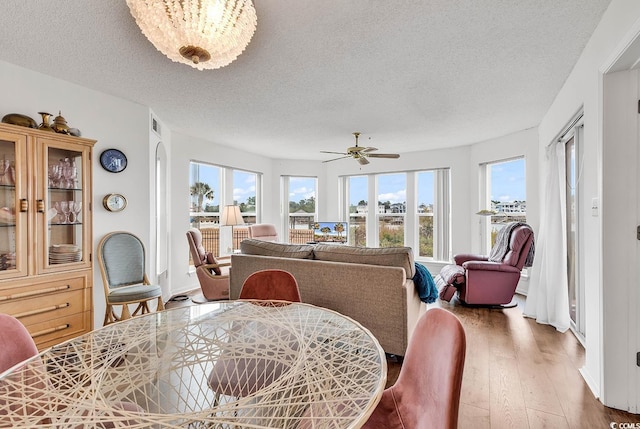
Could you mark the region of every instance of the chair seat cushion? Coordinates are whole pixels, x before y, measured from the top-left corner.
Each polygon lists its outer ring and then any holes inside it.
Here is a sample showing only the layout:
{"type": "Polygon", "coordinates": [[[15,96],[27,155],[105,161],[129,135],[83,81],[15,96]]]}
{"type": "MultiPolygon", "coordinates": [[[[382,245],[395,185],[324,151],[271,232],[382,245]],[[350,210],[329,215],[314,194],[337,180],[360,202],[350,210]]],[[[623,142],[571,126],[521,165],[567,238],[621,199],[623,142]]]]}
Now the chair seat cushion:
{"type": "Polygon", "coordinates": [[[459,265],[450,264],[443,267],[440,272],[440,277],[441,275],[443,281],[447,284],[459,285],[465,283],[465,275],[466,273],[465,268],[459,265]]]}
{"type": "Polygon", "coordinates": [[[112,289],[109,294],[108,299],[109,303],[121,303],[125,302],[138,301],[155,298],[161,296],[162,293],[160,285],[134,285],[132,286],[125,286],[112,289]]]}

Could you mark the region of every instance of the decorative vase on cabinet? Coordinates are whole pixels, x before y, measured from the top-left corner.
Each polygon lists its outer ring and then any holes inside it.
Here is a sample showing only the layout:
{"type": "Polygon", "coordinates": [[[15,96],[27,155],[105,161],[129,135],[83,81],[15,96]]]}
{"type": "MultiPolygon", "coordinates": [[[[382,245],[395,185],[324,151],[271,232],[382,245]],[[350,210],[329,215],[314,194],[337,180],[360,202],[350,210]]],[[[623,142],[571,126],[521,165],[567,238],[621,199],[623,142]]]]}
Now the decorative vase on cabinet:
{"type": "Polygon", "coordinates": [[[86,332],[92,329],[92,274],[91,153],[96,141],[0,123],[0,313],[8,313],[18,318],[28,329],[40,350],[86,332]]]}

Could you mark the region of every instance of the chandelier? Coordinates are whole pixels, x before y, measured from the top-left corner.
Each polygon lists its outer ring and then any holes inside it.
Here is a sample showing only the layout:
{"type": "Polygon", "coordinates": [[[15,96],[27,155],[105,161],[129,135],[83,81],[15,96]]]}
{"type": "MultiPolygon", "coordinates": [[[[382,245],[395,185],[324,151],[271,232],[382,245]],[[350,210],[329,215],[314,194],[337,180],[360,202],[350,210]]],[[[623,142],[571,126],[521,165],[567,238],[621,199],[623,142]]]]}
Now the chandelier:
{"type": "Polygon", "coordinates": [[[131,13],[142,32],[155,47],[173,61],[189,65],[200,70],[207,69],[216,69],[228,65],[242,53],[250,41],[256,29],[257,18],[252,0],[126,0],[131,13]]]}

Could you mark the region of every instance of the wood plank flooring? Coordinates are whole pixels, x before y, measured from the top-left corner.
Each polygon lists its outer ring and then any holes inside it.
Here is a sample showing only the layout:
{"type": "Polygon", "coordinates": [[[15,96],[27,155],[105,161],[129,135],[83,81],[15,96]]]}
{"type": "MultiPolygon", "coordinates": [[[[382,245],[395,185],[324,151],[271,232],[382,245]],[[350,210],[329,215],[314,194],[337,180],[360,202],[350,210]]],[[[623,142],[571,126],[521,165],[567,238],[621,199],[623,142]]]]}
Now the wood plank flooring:
{"type": "MultiPolygon", "coordinates": [[[[507,309],[490,309],[463,307],[457,302],[439,302],[428,307],[439,306],[456,314],[464,326],[467,340],[467,349],[460,405],[459,428],[489,428],[493,429],[512,428],[524,429],[553,428],[581,429],[588,428],[609,428],[611,422],[640,423],[640,416],[605,407],[592,394],[579,372],[584,363],[584,349],[571,332],[559,333],[552,326],[538,324],[532,319],[522,317],[523,297],[518,297],[518,307],[507,309]]],[[[400,365],[389,360],[390,374],[396,378],[400,365]]]]}
{"type": "MultiPolygon", "coordinates": [[[[460,406],[459,429],[501,429],[505,428],[530,429],[550,428],[555,429],[610,429],[610,423],[640,423],[640,416],[605,407],[595,398],[579,373],[584,363],[584,350],[571,332],[560,333],[550,326],[538,324],[533,320],[522,316],[523,297],[518,297],[518,307],[501,310],[464,307],[456,302],[439,302],[428,307],[439,306],[456,314],[464,325],[467,341],[467,350],[460,406]]],[[[387,387],[395,382],[401,367],[395,358],[389,357],[387,387]]],[[[167,303],[167,308],[194,303],[187,301],[167,303]]]]}

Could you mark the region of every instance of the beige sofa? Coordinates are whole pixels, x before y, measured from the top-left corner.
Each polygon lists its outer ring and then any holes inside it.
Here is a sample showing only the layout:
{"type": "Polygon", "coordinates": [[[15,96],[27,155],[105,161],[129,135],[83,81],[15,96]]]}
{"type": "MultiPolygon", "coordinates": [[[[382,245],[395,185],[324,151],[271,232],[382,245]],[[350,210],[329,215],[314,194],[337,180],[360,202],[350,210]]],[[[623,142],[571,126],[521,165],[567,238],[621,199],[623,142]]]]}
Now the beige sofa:
{"type": "Polygon", "coordinates": [[[297,280],[303,302],[331,309],[350,317],[370,330],[387,353],[404,356],[409,339],[419,316],[426,308],[419,298],[412,280],[415,270],[412,249],[407,247],[389,248],[362,248],[339,245],[293,245],[248,239],[241,242],[241,254],[232,254],[230,277],[230,299],[237,299],[244,280],[254,272],[265,269],[281,269],[291,272],[297,280]]]}

